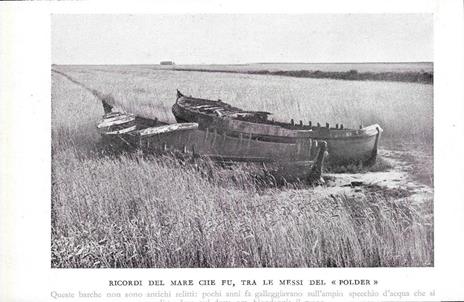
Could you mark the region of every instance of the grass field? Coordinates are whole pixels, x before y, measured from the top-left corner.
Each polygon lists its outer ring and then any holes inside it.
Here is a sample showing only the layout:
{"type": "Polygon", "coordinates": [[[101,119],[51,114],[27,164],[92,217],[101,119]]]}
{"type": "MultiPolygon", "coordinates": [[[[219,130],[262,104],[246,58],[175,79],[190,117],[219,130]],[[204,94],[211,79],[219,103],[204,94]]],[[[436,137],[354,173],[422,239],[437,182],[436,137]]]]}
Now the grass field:
{"type": "MultiPolygon", "coordinates": [[[[250,177],[236,170],[233,182],[223,178],[218,167],[213,179],[206,179],[201,172],[169,158],[147,158],[137,154],[109,155],[101,145],[95,126],[103,113],[100,103],[91,93],[58,74],[52,72],[52,267],[315,267],[340,266],[433,266],[433,198],[427,196],[418,202],[411,191],[399,185],[387,188],[372,186],[357,190],[328,187],[310,188],[297,184],[279,188],[257,186],[250,177]]],[[[214,99],[219,98],[238,106],[274,112],[277,119],[311,120],[315,122],[344,123],[346,127],[377,122],[382,125],[390,154],[408,148],[430,160],[433,143],[433,85],[406,83],[347,81],[233,74],[170,71],[141,66],[53,66],[88,87],[113,96],[118,104],[130,111],[150,117],[156,116],[167,121],[174,121],[170,110],[177,87],[186,94],[214,99]]],[[[408,183],[419,177],[430,188],[433,184],[430,162],[409,162],[408,183]]]]}

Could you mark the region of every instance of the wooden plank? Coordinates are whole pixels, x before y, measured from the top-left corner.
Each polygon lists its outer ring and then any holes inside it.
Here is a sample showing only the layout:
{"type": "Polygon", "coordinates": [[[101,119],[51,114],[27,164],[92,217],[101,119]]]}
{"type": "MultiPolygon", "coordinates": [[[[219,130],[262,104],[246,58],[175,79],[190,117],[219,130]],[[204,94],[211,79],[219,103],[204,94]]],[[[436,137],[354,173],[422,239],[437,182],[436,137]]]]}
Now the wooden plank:
{"type": "Polygon", "coordinates": [[[179,124],[171,124],[163,126],[147,128],[139,131],[139,135],[142,136],[150,136],[159,135],[164,133],[175,132],[193,130],[198,128],[198,124],[196,123],[181,123],[179,124]]]}

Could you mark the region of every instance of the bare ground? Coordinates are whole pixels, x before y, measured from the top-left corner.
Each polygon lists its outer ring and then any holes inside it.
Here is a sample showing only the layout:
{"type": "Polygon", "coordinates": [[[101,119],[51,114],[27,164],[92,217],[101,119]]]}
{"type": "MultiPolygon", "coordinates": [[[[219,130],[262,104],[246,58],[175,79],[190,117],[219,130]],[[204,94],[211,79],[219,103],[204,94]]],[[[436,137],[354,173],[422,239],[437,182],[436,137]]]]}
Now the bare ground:
{"type": "Polygon", "coordinates": [[[320,187],[313,189],[320,195],[345,194],[351,196],[361,195],[382,190],[399,199],[405,199],[418,205],[424,201],[433,199],[433,156],[425,151],[416,150],[412,151],[379,149],[379,154],[382,160],[386,161],[390,167],[385,171],[358,173],[328,173],[324,175],[327,187],[320,187]]]}

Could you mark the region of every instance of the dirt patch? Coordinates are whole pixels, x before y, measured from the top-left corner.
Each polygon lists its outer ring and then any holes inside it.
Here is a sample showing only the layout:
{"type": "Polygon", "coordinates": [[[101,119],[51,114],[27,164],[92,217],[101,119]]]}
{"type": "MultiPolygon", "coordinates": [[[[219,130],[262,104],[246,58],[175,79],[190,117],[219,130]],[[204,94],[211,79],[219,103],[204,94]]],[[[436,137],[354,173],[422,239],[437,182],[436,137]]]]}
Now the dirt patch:
{"type": "Polygon", "coordinates": [[[376,193],[381,191],[386,194],[396,199],[402,199],[406,198],[414,203],[420,204],[425,200],[433,199],[433,170],[432,157],[420,151],[386,150],[379,150],[379,157],[390,167],[383,171],[374,171],[359,173],[330,173],[323,175],[326,182],[326,187],[314,188],[317,192],[325,195],[336,194],[345,194],[349,196],[376,193]]]}

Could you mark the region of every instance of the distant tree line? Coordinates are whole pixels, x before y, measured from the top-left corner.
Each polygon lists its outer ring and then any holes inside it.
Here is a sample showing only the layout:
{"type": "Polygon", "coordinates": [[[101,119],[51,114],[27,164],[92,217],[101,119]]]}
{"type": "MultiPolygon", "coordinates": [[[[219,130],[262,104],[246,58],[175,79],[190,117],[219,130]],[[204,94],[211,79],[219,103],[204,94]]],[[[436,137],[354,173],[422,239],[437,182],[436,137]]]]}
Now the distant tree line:
{"type": "Polygon", "coordinates": [[[265,70],[230,70],[208,69],[184,68],[177,68],[174,70],[181,71],[215,72],[229,73],[252,74],[286,76],[304,78],[321,78],[347,80],[358,80],[363,81],[367,80],[378,81],[388,81],[407,82],[431,84],[433,83],[433,73],[431,72],[420,71],[398,72],[358,72],[357,70],[341,71],[322,71],[318,70],[314,71],[308,70],[279,70],[275,71],[265,70]]]}

